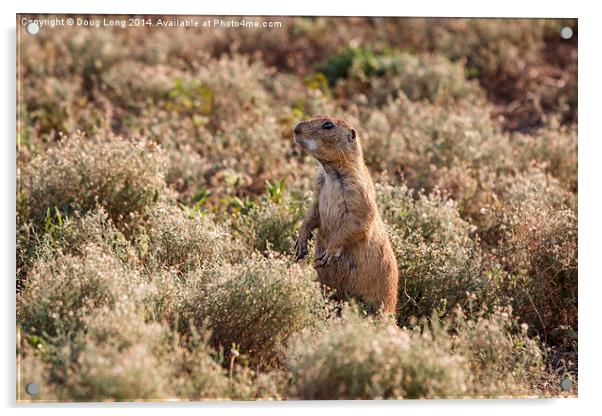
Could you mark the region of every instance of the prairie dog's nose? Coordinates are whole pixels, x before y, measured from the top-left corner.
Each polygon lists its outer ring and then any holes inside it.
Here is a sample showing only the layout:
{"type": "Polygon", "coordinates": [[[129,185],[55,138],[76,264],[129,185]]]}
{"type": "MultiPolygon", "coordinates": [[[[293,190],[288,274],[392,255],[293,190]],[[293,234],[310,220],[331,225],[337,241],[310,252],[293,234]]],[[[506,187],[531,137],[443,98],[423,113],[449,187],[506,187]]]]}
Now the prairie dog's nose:
{"type": "Polygon", "coordinates": [[[295,134],[300,134],[301,132],[301,126],[302,122],[298,122],[294,127],[293,131],[294,131],[295,134]]]}

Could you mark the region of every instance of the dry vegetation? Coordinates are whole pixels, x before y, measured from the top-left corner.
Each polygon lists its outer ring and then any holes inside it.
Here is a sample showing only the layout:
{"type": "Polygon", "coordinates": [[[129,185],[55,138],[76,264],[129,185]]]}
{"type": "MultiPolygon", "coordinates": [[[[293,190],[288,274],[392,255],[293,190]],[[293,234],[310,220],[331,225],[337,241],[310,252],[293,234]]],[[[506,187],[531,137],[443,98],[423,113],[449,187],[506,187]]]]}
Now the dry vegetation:
{"type": "Polygon", "coordinates": [[[29,381],[41,384],[41,400],[435,398],[567,395],[558,387],[563,377],[577,382],[577,21],[512,20],[346,19],[344,24],[324,18],[282,18],[283,29],[191,30],[44,28],[36,37],[23,34],[19,46],[19,100],[17,226],[17,313],[20,392],[29,381]],[[395,322],[368,316],[357,299],[337,304],[317,283],[311,263],[294,264],[291,253],[300,217],[307,208],[315,163],[292,145],[291,128],[297,120],[318,114],[334,114],[351,120],[358,129],[377,186],[378,204],[389,229],[399,266],[400,290],[395,322]],[[564,24],[573,27],[574,39],[564,41],[557,35],[564,24]]]}

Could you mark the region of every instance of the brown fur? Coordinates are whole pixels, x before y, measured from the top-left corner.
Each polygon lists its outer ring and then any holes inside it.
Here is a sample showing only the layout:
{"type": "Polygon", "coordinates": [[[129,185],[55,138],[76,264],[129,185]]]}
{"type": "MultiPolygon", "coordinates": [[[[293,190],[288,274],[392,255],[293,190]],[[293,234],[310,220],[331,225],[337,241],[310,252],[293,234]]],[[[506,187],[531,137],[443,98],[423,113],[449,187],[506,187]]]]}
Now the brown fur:
{"type": "Polygon", "coordinates": [[[295,142],[315,157],[321,164],[317,178],[313,204],[302,223],[296,245],[296,260],[306,257],[308,240],[312,238],[312,230],[318,229],[315,246],[314,263],[320,282],[336,290],[359,298],[377,310],[395,312],[397,298],[398,276],[397,265],[385,227],[376,206],[373,182],[364,161],[362,150],[356,130],[347,121],[331,117],[320,116],[311,120],[298,123],[294,129],[295,142]],[[335,126],[330,129],[323,128],[325,122],[330,122],[335,126]]]}

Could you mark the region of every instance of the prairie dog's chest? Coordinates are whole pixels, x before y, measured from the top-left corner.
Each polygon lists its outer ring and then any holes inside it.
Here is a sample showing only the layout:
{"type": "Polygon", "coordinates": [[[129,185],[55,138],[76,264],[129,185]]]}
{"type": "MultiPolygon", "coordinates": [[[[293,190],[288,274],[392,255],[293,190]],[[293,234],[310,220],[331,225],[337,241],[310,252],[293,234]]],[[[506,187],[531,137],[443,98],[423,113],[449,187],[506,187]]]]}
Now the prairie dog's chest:
{"type": "Polygon", "coordinates": [[[324,182],[321,189],[319,197],[320,229],[327,232],[335,229],[338,225],[346,210],[345,195],[345,191],[343,183],[341,179],[331,174],[324,174],[324,182]]]}

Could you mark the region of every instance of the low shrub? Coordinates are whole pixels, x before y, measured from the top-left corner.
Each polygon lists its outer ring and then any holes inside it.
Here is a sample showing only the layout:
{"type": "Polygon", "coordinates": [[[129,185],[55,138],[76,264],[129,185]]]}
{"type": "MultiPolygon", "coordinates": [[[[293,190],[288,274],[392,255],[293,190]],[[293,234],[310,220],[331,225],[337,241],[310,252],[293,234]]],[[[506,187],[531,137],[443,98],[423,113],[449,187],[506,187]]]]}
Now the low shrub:
{"type": "Polygon", "coordinates": [[[498,238],[496,245],[488,255],[493,258],[492,262],[515,277],[506,284],[502,285],[501,291],[511,298],[515,311],[544,341],[575,347],[577,326],[578,250],[576,202],[574,195],[564,190],[558,181],[538,170],[533,170],[526,174],[510,178],[502,185],[504,202],[485,210],[484,216],[489,218],[489,238],[498,238]]]}
{"type": "Polygon", "coordinates": [[[549,124],[530,135],[514,134],[512,140],[516,145],[515,157],[520,160],[523,166],[529,166],[536,165],[561,183],[566,190],[576,193],[578,188],[577,168],[578,164],[577,143],[577,131],[576,126],[560,126],[557,120],[551,120],[549,124]]]}
{"type": "Polygon", "coordinates": [[[470,377],[467,382],[471,395],[491,397],[502,397],[526,395],[536,392],[542,394],[537,389],[537,385],[542,375],[544,354],[538,345],[538,340],[527,336],[528,325],[519,323],[518,319],[513,316],[511,308],[495,307],[491,313],[483,309],[472,312],[472,319],[458,307],[453,315],[439,327],[433,330],[434,334],[442,331],[439,336],[450,337],[454,353],[465,357],[470,367],[470,377]]]}
{"type": "Polygon", "coordinates": [[[130,234],[134,228],[142,223],[148,215],[149,209],[167,194],[164,179],[166,166],[163,158],[157,146],[143,142],[134,143],[120,138],[100,139],[91,139],[79,134],[65,139],[58,145],[32,160],[21,172],[19,179],[22,197],[18,208],[25,221],[31,221],[37,229],[43,229],[55,216],[71,216],[76,213],[83,214],[99,206],[103,207],[115,225],[126,234],[130,234]]]}
{"type": "Polygon", "coordinates": [[[176,397],[189,400],[216,400],[232,398],[234,395],[235,383],[228,378],[227,372],[216,359],[217,355],[208,345],[206,340],[193,338],[183,347],[166,344],[165,350],[161,352],[161,356],[168,364],[172,376],[171,384],[176,397]]]}
{"type": "Polygon", "coordinates": [[[401,25],[383,18],[375,25],[390,44],[399,45],[417,52],[427,51],[445,56],[451,60],[465,62],[469,77],[479,80],[480,85],[488,92],[490,100],[501,104],[501,112],[505,117],[503,123],[507,129],[519,130],[542,126],[548,113],[558,113],[566,120],[575,120],[577,109],[576,94],[577,72],[577,35],[568,40],[561,39],[559,33],[562,27],[569,26],[576,33],[578,26],[575,20],[513,19],[453,19],[421,18],[407,20],[401,25]]]}
{"type": "Polygon", "coordinates": [[[303,201],[294,198],[289,193],[276,197],[264,197],[249,211],[248,215],[241,215],[238,219],[236,226],[249,246],[261,252],[271,250],[285,254],[291,254],[293,249],[301,219],[303,215],[303,201]]]}
{"type": "Polygon", "coordinates": [[[25,84],[21,93],[25,107],[19,115],[19,120],[29,127],[22,143],[28,152],[40,151],[41,143],[37,143],[39,135],[46,141],[52,141],[62,133],[66,134],[85,125],[90,125],[90,116],[85,106],[78,102],[78,98],[83,94],[80,83],[76,82],[72,79],[68,80],[51,76],[49,77],[37,78],[25,84]]]}
{"type": "Polygon", "coordinates": [[[85,316],[100,308],[114,306],[120,299],[134,296],[142,277],[113,255],[105,251],[101,246],[90,244],[81,248],[80,256],[55,252],[55,257],[47,259],[41,258],[33,268],[17,301],[18,306],[17,323],[26,332],[37,336],[50,337],[75,332],[83,328],[83,320],[85,316]]]}
{"type": "Polygon", "coordinates": [[[377,184],[377,202],[386,222],[391,226],[391,238],[399,269],[400,290],[397,308],[398,321],[405,322],[413,316],[418,317],[430,316],[435,308],[444,313],[457,304],[465,305],[468,301],[468,294],[476,292],[480,295],[486,292],[488,282],[480,274],[481,254],[478,242],[474,236],[475,228],[461,218],[453,201],[445,198],[439,193],[417,194],[406,187],[377,184]]]}
{"type": "Polygon", "coordinates": [[[85,317],[86,332],[82,334],[62,352],[66,358],[64,362],[65,368],[57,367],[55,371],[65,371],[65,376],[60,393],[67,399],[79,401],[107,401],[155,400],[169,398],[171,391],[169,384],[170,369],[165,360],[156,353],[168,335],[159,323],[145,323],[134,305],[121,302],[108,308],[103,308],[85,317]]]}
{"type": "Polygon", "coordinates": [[[348,316],[330,326],[327,332],[316,339],[299,339],[289,350],[287,363],[291,372],[293,397],[308,399],[440,398],[520,396],[544,393],[537,388],[543,373],[543,354],[535,340],[528,337],[525,325],[520,326],[509,310],[500,308],[492,312],[478,311],[470,318],[459,309],[442,321],[435,316],[428,320],[422,320],[412,329],[400,328],[391,324],[348,316]]]}
{"type": "Polygon", "coordinates": [[[174,269],[177,273],[184,274],[206,266],[219,264],[227,258],[232,245],[230,235],[210,218],[202,215],[197,211],[188,210],[188,213],[172,206],[166,205],[157,207],[150,216],[146,246],[142,256],[147,267],[174,269]]]}
{"type": "Polygon", "coordinates": [[[242,264],[221,267],[204,276],[196,276],[203,281],[196,285],[192,281],[184,295],[184,307],[188,312],[190,322],[197,328],[207,324],[212,333],[212,338],[216,347],[223,347],[227,353],[234,344],[238,345],[240,353],[247,355],[251,362],[261,366],[268,366],[279,362],[282,356],[280,349],[292,335],[306,328],[318,328],[324,323],[328,312],[326,302],[312,272],[308,269],[290,263],[286,260],[276,257],[267,258],[254,254],[242,264]]]}
{"type": "Polygon", "coordinates": [[[492,200],[498,175],[514,173],[527,167],[517,162],[513,143],[509,135],[503,133],[492,119],[491,108],[485,103],[444,106],[412,102],[403,95],[379,109],[367,111],[359,110],[360,135],[365,148],[365,158],[370,168],[377,173],[383,173],[394,182],[405,182],[409,187],[431,191],[437,188],[447,193],[456,201],[463,216],[475,217],[480,208],[492,200]]]}
{"type": "Polygon", "coordinates": [[[446,193],[457,202],[462,216],[476,220],[482,207],[493,203],[501,191],[499,183],[517,174],[525,174],[535,166],[553,176],[572,192],[577,191],[577,138],[575,129],[559,126],[557,121],[550,120],[547,126],[531,134],[504,133],[492,118],[493,109],[487,105],[450,107],[411,102],[407,98],[401,97],[381,108],[363,112],[358,109],[360,131],[366,162],[375,173],[385,174],[390,181],[406,183],[409,187],[431,191],[437,188],[446,193]]]}
{"type": "Polygon", "coordinates": [[[324,63],[319,65],[315,68],[324,75],[332,85],[337,84],[350,95],[358,91],[364,91],[372,104],[383,105],[389,100],[397,98],[401,92],[412,100],[427,100],[433,102],[450,101],[479,95],[479,87],[466,79],[464,67],[458,63],[453,63],[438,55],[421,55],[417,56],[406,52],[393,52],[377,54],[368,49],[354,48],[346,48],[331,57],[324,63]]]}
{"type": "Polygon", "coordinates": [[[86,246],[93,244],[98,246],[107,253],[114,254],[120,261],[135,266],[138,262],[137,253],[133,246],[115,226],[104,208],[100,206],[83,214],[77,213],[73,216],[62,219],[60,223],[51,222],[47,227],[39,248],[39,256],[50,260],[57,252],[75,255],[84,255],[86,246]]]}
{"type": "Polygon", "coordinates": [[[86,331],[77,333],[69,341],[59,336],[48,343],[26,333],[21,347],[24,367],[23,380],[36,381],[42,386],[42,394],[37,399],[57,399],[65,401],[117,401],[178,399],[199,400],[236,398],[245,395],[267,394],[268,383],[264,380],[254,387],[252,372],[244,368],[234,368],[230,378],[226,369],[221,366],[219,356],[208,346],[206,337],[195,334],[187,338],[181,338],[159,323],[145,321],[137,306],[127,302],[120,302],[110,308],[100,308],[83,318],[86,331]]]}
{"type": "Polygon", "coordinates": [[[226,193],[242,196],[261,193],[265,188],[265,181],[284,176],[287,172],[299,170],[303,167],[294,157],[291,133],[291,126],[300,115],[308,113],[324,112],[323,94],[317,90],[310,90],[298,79],[278,73],[260,63],[239,55],[235,57],[208,58],[193,74],[187,72],[180,78],[175,78],[165,98],[159,100],[153,105],[147,105],[141,113],[128,115],[120,133],[135,137],[142,136],[161,145],[170,161],[167,177],[180,193],[181,200],[186,202],[200,189],[211,188],[217,196],[226,193]],[[232,177],[237,177],[237,181],[228,181],[232,177]]]}
{"type": "Polygon", "coordinates": [[[167,98],[170,90],[174,87],[174,80],[182,78],[181,72],[168,65],[151,65],[130,59],[117,63],[101,74],[102,85],[108,89],[107,95],[113,106],[118,105],[135,113],[139,114],[150,104],[156,103],[167,98]]]}
{"type": "Polygon", "coordinates": [[[304,399],[368,399],[381,398],[390,399],[449,398],[461,396],[466,392],[466,363],[464,358],[453,354],[429,337],[401,329],[391,324],[377,323],[356,318],[348,321],[334,323],[327,333],[312,341],[305,340],[297,343],[289,354],[288,364],[292,374],[293,384],[293,397],[304,399]]]}
{"type": "Polygon", "coordinates": [[[18,266],[17,283],[19,291],[26,280],[28,274],[37,261],[44,260],[53,260],[57,255],[68,254],[76,256],[84,254],[86,247],[91,244],[98,246],[104,252],[115,256],[121,261],[134,265],[138,263],[138,255],[130,243],[120,231],[116,229],[106,212],[101,206],[82,215],[77,213],[72,217],[63,218],[59,213],[45,223],[45,232],[38,231],[30,224],[23,224],[18,235],[17,244],[17,262],[18,266]]]}

